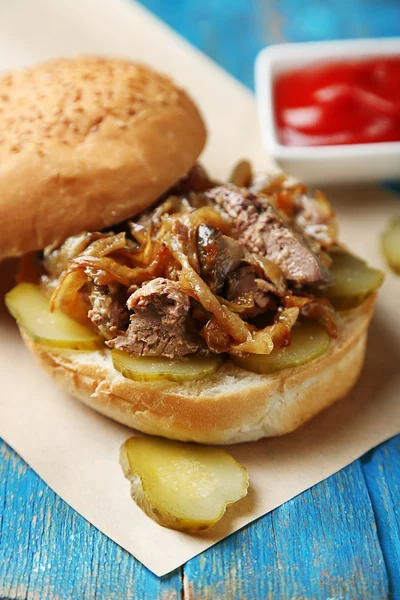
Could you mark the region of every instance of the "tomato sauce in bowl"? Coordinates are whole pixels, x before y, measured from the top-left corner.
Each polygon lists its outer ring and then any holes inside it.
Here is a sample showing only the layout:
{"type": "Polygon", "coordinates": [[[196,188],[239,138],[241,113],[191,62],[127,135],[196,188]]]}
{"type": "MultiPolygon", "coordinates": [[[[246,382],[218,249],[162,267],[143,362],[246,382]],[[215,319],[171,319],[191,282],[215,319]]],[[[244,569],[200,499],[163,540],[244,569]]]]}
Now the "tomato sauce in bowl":
{"type": "Polygon", "coordinates": [[[276,76],[273,86],[273,99],[278,138],[280,143],[287,146],[326,146],[400,141],[400,56],[381,57],[371,59],[329,62],[316,65],[308,64],[296,70],[286,71],[276,76]]]}

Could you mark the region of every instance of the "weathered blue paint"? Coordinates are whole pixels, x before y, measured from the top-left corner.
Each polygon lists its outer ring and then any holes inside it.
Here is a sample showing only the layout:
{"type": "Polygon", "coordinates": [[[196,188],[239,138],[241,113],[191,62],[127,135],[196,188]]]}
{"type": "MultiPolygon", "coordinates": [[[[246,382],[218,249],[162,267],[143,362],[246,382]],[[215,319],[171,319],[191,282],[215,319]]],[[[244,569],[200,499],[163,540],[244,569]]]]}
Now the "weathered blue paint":
{"type": "MultiPolygon", "coordinates": [[[[59,499],[13,451],[4,444],[0,448],[0,598],[41,600],[120,599],[173,600],[182,598],[222,600],[285,599],[290,598],[385,599],[390,589],[393,598],[400,598],[400,526],[397,506],[400,500],[400,436],[373,450],[357,462],[207,551],[170,576],[161,580],[154,576],[137,561],[100,533],[59,499]]],[[[249,87],[253,86],[252,64],[257,51],[266,43],[354,37],[400,35],[400,2],[396,0],[339,0],[332,2],[312,0],[141,0],[145,5],[195,45],[208,54],[249,87]]]]}
{"type": "Polygon", "coordinates": [[[145,0],[141,2],[175,30],[208,55],[238,79],[248,86],[253,88],[253,67],[254,59],[257,53],[265,43],[264,22],[270,10],[270,4],[268,0],[211,0],[207,1],[193,0],[145,0]]]}
{"type": "Polygon", "coordinates": [[[354,463],[339,473],[290,501],[208,552],[190,561],[185,568],[185,577],[192,585],[195,598],[207,599],[222,598],[243,599],[262,598],[274,600],[278,598],[344,598],[348,600],[373,600],[387,598],[387,579],[370,499],[365,485],[360,486],[363,476],[360,464],[354,463]]]}
{"type": "Polygon", "coordinates": [[[400,501],[400,435],[381,445],[366,454],[361,460],[363,467],[366,483],[374,510],[379,539],[388,572],[391,593],[393,598],[400,598],[400,513],[399,509],[400,501]]]}
{"type": "Polygon", "coordinates": [[[335,0],[335,2],[320,2],[316,0],[276,0],[268,4],[282,15],[282,32],[285,39],[295,42],[368,37],[381,37],[398,36],[400,27],[400,3],[396,0],[335,0]]]}
{"type": "Polygon", "coordinates": [[[257,53],[264,45],[288,41],[296,42],[367,37],[387,37],[400,35],[400,2],[396,0],[337,0],[333,1],[307,0],[171,0],[141,0],[143,4],[156,14],[176,31],[216,61],[233,75],[249,87],[253,88],[253,62],[257,53]]]}
{"type": "Polygon", "coordinates": [[[115,600],[126,598],[176,600],[181,599],[181,574],[177,572],[164,579],[159,579],[126,552],[92,526],[65,503],[4,443],[0,447],[0,598],[47,600],[93,600],[97,598],[115,600]]]}

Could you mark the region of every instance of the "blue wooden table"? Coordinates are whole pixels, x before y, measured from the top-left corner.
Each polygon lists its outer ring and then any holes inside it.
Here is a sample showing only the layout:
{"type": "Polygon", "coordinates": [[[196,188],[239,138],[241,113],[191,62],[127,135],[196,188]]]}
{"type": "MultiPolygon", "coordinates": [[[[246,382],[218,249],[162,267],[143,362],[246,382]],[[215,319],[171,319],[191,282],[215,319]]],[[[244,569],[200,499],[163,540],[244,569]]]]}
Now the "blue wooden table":
{"type": "MultiPolygon", "coordinates": [[[[400,597],[400,515],[397,507],[400,501],[400,435],[378,447],[345,469],[220,543],[166,578],[160,579],[153,575],[137,561],[99,532],[60,500],[10,448],[0,442],[0,599],[62,600],[123,599],[197,600],[310,599],[339,599],[376,600],[400,597]]],[[[142,3],[252,89],[253,85],[252,65],[257,51],[267,43],[356,37],[400,35],[400,0],[146,0],[142,3]]]]}

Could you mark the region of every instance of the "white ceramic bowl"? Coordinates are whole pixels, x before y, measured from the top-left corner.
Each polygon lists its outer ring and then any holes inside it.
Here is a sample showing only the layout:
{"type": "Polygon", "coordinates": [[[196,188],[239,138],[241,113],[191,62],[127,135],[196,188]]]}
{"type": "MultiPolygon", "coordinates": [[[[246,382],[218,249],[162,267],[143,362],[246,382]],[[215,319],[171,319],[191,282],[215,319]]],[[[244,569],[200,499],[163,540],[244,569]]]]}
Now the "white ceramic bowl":
{"type": "Polygon", "coordinates": [[[283,145],[278,141],[273,102],[273,83],[275,76],[287,70],[299,68],[312,63],[325,63],[383,56],[400,56],[400,38],[384,38],[382,39],[369,39],[298,43],[272,45],[262,50],[257,57],[255,67],[255,78],[258,109],[263,143],[268,154],[273,157],[283,170],[306,182],[319,184],[324,183],[362,182],[382,179],[400,179],[400,142],[390,142],[347,145],[309,147],[303,146],[296,147],[283,145]]]}

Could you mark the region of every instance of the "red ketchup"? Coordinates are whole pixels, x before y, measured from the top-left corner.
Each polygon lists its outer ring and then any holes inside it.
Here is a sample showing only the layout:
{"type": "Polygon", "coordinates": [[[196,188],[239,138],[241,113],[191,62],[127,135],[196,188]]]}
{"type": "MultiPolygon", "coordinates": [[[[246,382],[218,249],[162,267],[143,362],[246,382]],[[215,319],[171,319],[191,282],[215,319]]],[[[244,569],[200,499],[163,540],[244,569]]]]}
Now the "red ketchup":
{"type": "Polygon", "coordinates": [[[279,139],[282,144],[290,146],[312,146],[400,141],[400,57],[387,58],[383,57],[369,60],[346,61],[307,66],[298,70],[286,72],[277,77],[274,86],[274,105],[279,139]]]}

